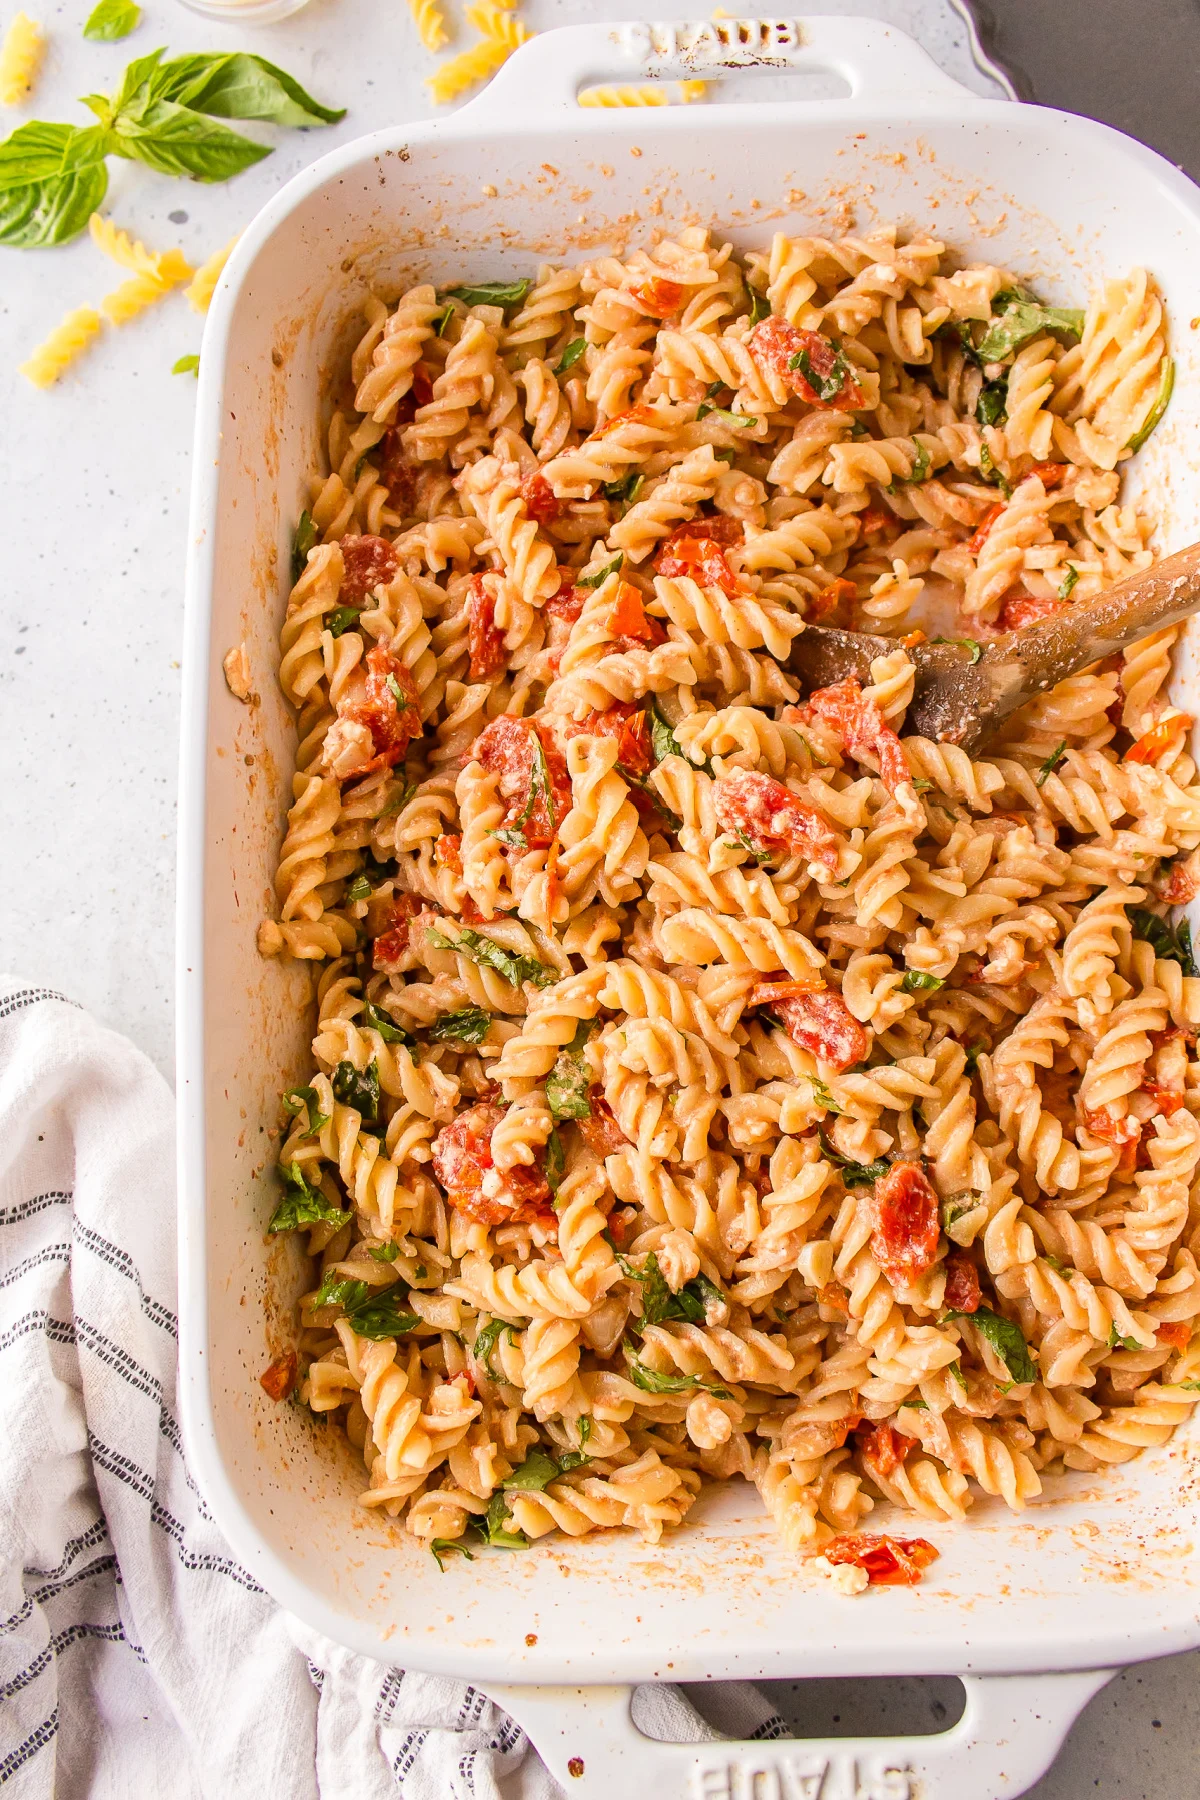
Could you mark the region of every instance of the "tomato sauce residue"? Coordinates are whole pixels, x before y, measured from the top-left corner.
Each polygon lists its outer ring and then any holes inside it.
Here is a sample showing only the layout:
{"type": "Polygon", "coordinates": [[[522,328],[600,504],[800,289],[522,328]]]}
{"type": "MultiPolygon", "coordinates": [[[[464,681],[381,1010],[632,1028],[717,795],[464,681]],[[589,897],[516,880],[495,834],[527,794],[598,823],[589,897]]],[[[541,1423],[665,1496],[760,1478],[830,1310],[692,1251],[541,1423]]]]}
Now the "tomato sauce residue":
{"type": "Polygon", "coordinates": [[[1067,474],[1067,465],[1054,462],[1040,462],[1034,464],[1022,479],[1034,477],[1040,479],[1044,488],[1048,491],[1055,489],[1062,485],[1067,474]]]}
{"type": "Polygon", "coordinates": [[[683,302],[685,291],[681,285],[666,278],[653,277],[630,288],[631,297],[650,313],[662,318],[679,311],[683,302]]]}
{"type": "Polygon", "coordinates": [[[279,1402],[287,1399],[295,1389],[298,1367],[297,1356],[295,1350],[289,1350],[272,1362],[260,1377],[260,1385],[274,1401],[279,1402]]]}
{"type": "Polygon", "coordinates": [[[1173,717],[1163,720],[1140,737],[1135,742],[1125,753],[1124,761],[1153,764],[1174,744],[1184,732],[1190,730],[1194,720],[1188,714],[1176,713],[1173,717]]]}
{"type": "Polygon", "coordinates": [[[643,708],[631,702],[618,702],[603,712],[592,711],[583,720],[566,726],[570,735],[585,735],[611,737],[618,741],[618,767],[635,776],[645,775],[654,764],[647,713],[643,708]]]}
{"type": "Polygon", "coordinates": [[[873,1228],[870,1244],[871,1253],[883,1273],[896,1286],[907,1288],[937,1261],[940,1232],[938,1197],[921,1168],[916,1163],[896,1163],[875,1185],[870,1204],[873,1228]]]}
{"type": "Polygon", "coordinates": [[[652,424],[656,423],[656,415],[650,407],[644,404],[637,404],[612,416],[594,429],[585,442],[593,442],[603,438],[624,425],[632,423],[652,424]]]}
{"type": "Polygon", "coordinates": [[[550,1190],[542,1169],[521,1165],[502,1172],[495,1170],[491,1145],[492,1132],[505,1116],[505,1107],[482,1102],[461,1113],[437,1135],[432,1144],[432,1168],[452,1207],[465,1217],[487,1225],[538,1219],[550,1210],[550,1190]]]}
{"type": "Polygon", "coordinates": [[[345,537],[339,542],[345,569],[338,596],[342,603],[361,603],[376,586],[392,582],[399,568],[399,558],[392,544],[381,537],[369,535],[345,537]]]}
{"type": "Polygon", "coordinates": [[[646,645],[655,646],[666,642],[667,634],[660,621],[647,616],[641,592],[630,584],[621,581],[607,619],[607,627],[622,650],[632,650],[646,645]]]}
{"type": "Polygon", "coordinates": [[[1015,631],[1053,616],[1069,608],[1069,602],[1054,596],[1035,596],[1022,592],[1006,596],[997,619],[997,629],[1001,631],[1015,631]]]}
{"type": "Polygon", "coordinates": [[[1169,1119],[1185,1105],[1185,1096],[1181,1091],[1166,1086],[1152,1079],[1145,1079],[1141,1085],[1141,1091],[1145,1092],[1152,1098],[1157,1112],[1169,1119]]]}
{"type": "Polygon", "coordinates": [[[748,341],[751,354],[761,368],[772,373],[794,393],[814,407],[822,409],[846,411],[863,406],[865,395],[837,346],[820,334],[798,328],[774,314],[756,326],[748,341]],[[812,387],[796,360],[801,355],[806,357],[809,370],[825,389],[830,380],[837,379],[837,391],[825,397],[812,387]]]}
{"type": "Polygon", "coordinates": [[[860,1533],[839,1535],[825,1545],[820,1552],[829,1563],[836,1565],[852,1564],[865,1570],[872,1585],[916,1585],[921,1580],[923,1572],[940,1554],[932,1544],[922,1538],[902,1539],[884,1535],[860,1533]]]}
{"type": "Polygon", "coordinates": [[[840,1283],[830,1282],[817,1291],[817,1299],[820,1304],[849,1318],[849,1296],[847,1291],[840,1283]]]}
{"type": "Polygon", "coordinates": [[[597,1156],[606,1157],[628,1147],[629,1140],[625,1136],[600,1087],[594,1083],[588,1090],[588,1099],[591,1110],[590,1116],[577,1121],[579,1131],[585,1142],[597,1156]]]}
{"type": "Polygon", "coordinates": [[[949,1253],[946,1260],[946,1281],[944,1293],[944,1304],[950,1310],[970,1314],[976,1313],[981,1303],[981,1289],[977,1269],[971,1258],[962,1251],[949,1253]]]}
{"type": "Polygon", "coordinates": [[[839,843],[835,833],[815,806],[801,799],[775,778],[754,770],[737,770],[717,780],[714,795],[715,817],[723,830],[744,836],[763,854],[796,854],[824,866],[831,878],[839,863],[839,843]]]}
{"type": "Polygon", "coordinates": [[[408,462],[403,447],[399,408],[410,402],[405,419],[411,419],[414,409],[410,394],[403,397],[397,410],[397,422],[388,427],[379,445],[379,480],[388,490],[393,507],[403,511],[408,509],[414,501],[418,470],[408,462]]]}
{"type": "Polygon", "coordinates": [[[1113,1146],[1120,1147],[1137,1141],[1141,1134],[1141,1125],[1136,1118],[1128,1114],[1120,1118],[1115,1118],[1104,1108],[1098,1109],[1082,1109],[1082,1123],[1092,1137],[1113,1146]]]}
{"type": "Polygon", "coordinates": [[[481,682],[489,679],[503,668],[506,658],[503,633],[495,625],[495,598],[485,583],[484,576],[476,574],[470,578],[467,595],[469,674],[472,681],[481,682]]]}
{"type": "Polygon", "coordinates": [[[703,536],[691,530],[674,533],[665,540],[656,557],[655,568],[658,575],[673,580],[689,578],[706,587],[717,587],[731,596],[739,592],[739,581],[729,564],[721,544],[716,538],[703,536]]]}
{"type": "Polygon", "coordinates": [[[853,1016],[839,993],[829,988],[812,989],[795,982],[765,982],[754,985],[747,997],[747,1005],[769,1005],[793,1041],[840,1073],[866,1057],[870,1043],[865,1029],[853,1016]]]}
{"type": "Polygon", "coordinates": [[[795,712],[799,718],[811,717],[829,725],[840,737],[846,752],[853,759],[861,762],[866,754],[874,754],[878,761],[881,779],[893,794],[912,779],[905,755],[897,735],[888,724],[877,704],[864,698],[859,680],[852,676],[837,684],[814,692],[795,712]]]}
{"type": "Polygon", "coordinates": [[[816,623],[827,617],[844,603],[853,603],[857,598],[857,589],[854,582],[844,578],[837,578],[808,599],[805,617],[816,623]]]}
{"type": "Polygon", "coordinates": [[[551,523],[562,515],[567,503],[557,497],[545,475],[540,471],[536,471],[520,482],[520,492],[530,518],[539,523],[551,523]]]}
{"type": "Polygon", "coordinates": [[[391,903],[388,920],[384,930],[373,941],[373,968],[383,972],[396,972],[411,950],[411,924],[426,908],[425,903],[415,895],[406,893],[396,897],[391,903]]]}
{"type": "Polygon", "coordinates": [[[1164,1344],[1176,1349],[1185,1349],[1191,1341],[1192,1326],[1186,1321],[1158,1323],[1156,1331],[1156,1340],[1159,1345],[1164,1344]]]}
{"type": "Polygon", "coordinates": [[[876,1471],[885,1479],[889,1479],[902,1464],[913,1445],[913,1441],[897,1432],[887,1421],[862,1425],[855,1432],[856,1446],[870,1470],[876,1471]]]}
{"type": "Polygon", "coordinates": [[[691,537],[711,539],[724,549],[744,542],[744,528],[740,520],[725,514],[715,512],[710,514],[700,514],[674,528],[667,543],[691,537]]]}
{"type": "Polygon", "coordinates": [[[534,723],[505,714],[492,721],[476,741],[472,755],[496,778],[500,795],[507,805],[501,829],[520,831],[528,848],[546,848],[553,842],[562,820],[571,806],[572,790],[565,760],[551,737],[534,723]]]}

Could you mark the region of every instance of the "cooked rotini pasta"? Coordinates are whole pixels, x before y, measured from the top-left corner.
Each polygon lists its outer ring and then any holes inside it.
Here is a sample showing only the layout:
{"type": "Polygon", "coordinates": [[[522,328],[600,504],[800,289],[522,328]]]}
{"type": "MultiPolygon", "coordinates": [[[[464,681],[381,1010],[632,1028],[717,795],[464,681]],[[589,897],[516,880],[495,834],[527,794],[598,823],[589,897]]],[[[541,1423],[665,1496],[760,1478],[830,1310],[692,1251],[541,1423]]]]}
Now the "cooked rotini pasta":
{"type": "Polygon", "coordinates": [[[676,240],[532,278],[377,297],[332,405],[327,468],[314,471],[282,636],[281,687],[297,713],[298,761],[262,953],[311,961],[320,977],[312,1075],[288,1093],[276,1230],[302,1229],[319,1268],[301,1303],[298,1359],[308,1405],[341,1416],[367,1467],[365,1498],[436,1550],[634,1527],[653,1542],[682,1519],[705,1479],[750,1480],[786,1546],[853,1592],[869,1581],[915,1581],[936,1552],[925,1539],[861,1533],[873,1510],[945,1526],[989,1501],[1025,1508],[1047,1471],[1098,1470],[1163,1441],[1196,1402],[1200,1289],[1188,1224],[1200,1157],[1200,980],[1173,911],[1196,891],[1200,784],[1168,686],[1172,631],[1031,701],[981,757],[905,733],[915,633],[991,634],[1041,619],[1144,563],[1150,523],[1120,504],[1117,472],[1166,376],[1166,323],[1148,275],[1110,283],[1086,314],[1045,306],[1002,269],[963,268],[932,238],[777,238],[743,263],[699,228],[676,240]],[[787,666],[796,635],[822,618],[891,638],[870,676],[805,694],[787,666]]]}

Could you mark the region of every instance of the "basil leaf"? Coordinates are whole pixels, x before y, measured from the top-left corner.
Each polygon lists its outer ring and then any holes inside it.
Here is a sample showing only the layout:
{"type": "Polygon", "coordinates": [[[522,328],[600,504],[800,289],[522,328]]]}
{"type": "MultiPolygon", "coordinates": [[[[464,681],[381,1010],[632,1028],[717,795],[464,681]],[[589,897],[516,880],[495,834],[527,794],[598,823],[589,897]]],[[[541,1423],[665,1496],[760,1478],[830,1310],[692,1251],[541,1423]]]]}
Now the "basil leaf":
{"type": "Polygon", "coordinates": [[[751,301],[751,308],[750,317],[752,325],[760,322],[771,315],[771,307],[766,295],[756,289],[750,289],[751,301]]]}
{"type": "Polygon", "coordinates": [[[980,474],[985,481],[998,488],[1006,501],[1011,499],[1013,490],[1007,478],[995,463],[988,445],[982,444],[980,450],[980,474]]]}
{"type": "Polygon", "coordinates": [[[380,819],[402,812],[416,794],[418,787],[418,783],[414,781],[404,781],[401,786],[399,793],[383,808],[379,815],[380,819]]]}
{"type": "Polygon", "coordinates": [[[652,747],[656,763],[660,763],[672,756],[682,757],[683,753],[670,724],[660,710],[657,697],[653,697],[651,702],[650,721],[652,747]]]}
{"type": "Polygon", "coordinates": [[[364,1023],[377,1032],[385,1044],[397,1043],[409,1048],[414,1063],[419,1060],[417,1052],[417,1041],[410,1032],[395,1023],[391,1016],[369,1001],[364,1008],[364,1023]]]}
{"type": "Polygon", "coordinates": [[[1167,359],[1164,363],[1159,392],[1151,409],[1142,425],[1125,446],[1131,452],[1138,452],[1161,420],[1172,395],[1175,377],[1175,365],[1173,359],[1167,359]]]}
{"type": "Polygon", "coordinates": [[[965,1052],[966,1061],[965,1066],[968,1071],[973,1071],[977,1066],[979,1058],[986,1048],[985,1043],[977,1042],[966,1047],[965,1052]]]}
{"type": "Polygon", "coordinates": [[[823,1129],[818,1129],[818,1138],[824,1154],[839,1170],[843,1185],[847,1187],[869,1185],[889,1172],[891,1164],[883,1158],[869,1164],[856,1163],[842,1156],[827,1139],[823,1129]]]}
{"type": "Polygon", "coordinates": [[[335,123],[345,117],[345,109],[327,108],[312,98],[294,78],[262,57],[253,54],[236,52],[180,56],[161,66],[156,92],[162,97],[204,115],[231,119],[264,121],[287,127],[304,127],[335,123]]]}
{"type": "Polygon", "coordinates": [[[630,473],[621,479],[603,484],[603,491],[607,499],[613,502],[622,502],[628,505],[633,504],[644,483],[643,474],[630,473]]]}
{"type": "Polygon", "coordinates": [[[1008,1371],[1014,1385],[1025,1385],[1037,1381],[1037,1372],[1021,1328],[1015,1323],[984,1307],[979,1307],[976,1312],[969,1314],[951,1310],[945,1315],[946,1319],[966,1319],[975,1326],[996,1351],[1008,1371]]]}
{"type": "Polygon", "coordinates": [[[301,513],[294,536],[292,554],[292,573],[293,583],[297,582],[305,569],[309,552],[314,548],[317,542],[317,529],[307,509],[301,513]]]}
{"type": "Polygon", "coordinates": [[[171,374],[191,373],[198,378],[200,363],[199,354],[189,354],[180,357],[172,366],[171,374]]]}
{"type": "Polygon", "coordinates": [[[364,1125],[378,1121],[380,1090],[378,1064],[373,1059],[365,1071],[358,1071],[350,1061],[342,1060],[337,1066],[330,1081],[334,1097],[337,1101],[359,1112],[364,1125]]]}
{"type": "Polygon", "coordinates": [[[334,639],[338,639],[347,630],[357,626],[360,616],[359,610],[351,606],[345,606],[336,609],[325,617],[325,627],[334,639]]]}
{"type": "Polygon", "coordinates": [[[944,987],[944,979],[920,971],[906,970],[901,985],[901,990],[906,993],[935,992],[944,987]]]}
{"type": "Polygon", "coordinates": [[[350,1214],[327,1200],[322,1190],[309,1186],[299,1165],[292,1163],[279,1165],[279,1173],[287,1190],[283,1199],[275,1209],[267,1228],[269,1234],[296,1229],[302,1226],[320,1223],[336,1223],[340,1225],[349,1222],[350,1214]]]}
{"type": "Polygon", "coordinates": [[[943,1230],[948,1231],[963,1216],[972,1211],[980,1204],[980,1197],[970,1190],[942,1199],[940,1211],[943,1230]]]}
{"type": "Polygon", "coordinates": [[[618,572],[623,565],[624,558],[623,553],[618,553],[612,561],[597,571],[589,575],[577,577],[575,584],[578,588],[589,589],[597,589],[612,575],[618,572]]]}
{"type": "MultiPolygon", "coordinates": [[[[986,334],[977,347],[978,356],[983,363],[1002,362],[1028,341],[1045,332],[1055,332],[1078,339],[1082,334],[1085,315],[1082,310],[1047,307],[1029,298],[1004,295],[1006,305],[999,319],[994,318],[986,334]]],[[[1003,296],[998,295],[993,303],[994,310],[1003,296]]]]}
{"type": "Polygon", "coordinates": [[[527,839],[524,833],[512,828],[495,828],[488,833],[508,846],[524,852],[528,847],[527,839]]]}
{"type": "Polygon", "coordinates": [[[970,654],[970,663],[972,667],[981,660],[983,653],[983,646],[976,640],[969,638],[948,638],[939,636],[929,641],[934,644],[941,644],[966,648],[970,654]]]}
{"type": "Polygon", "coordinates": [[[474,1553],[458,1539],[434,1538],[430,1543],[430,1550],[438,1564],[440,1570],[445,1573],[445,1564],[443,1559],[446,1555],[455,1554],[463,1557],[467,1560],[474,1560],[474,1553]]]}
{"type": "Polygon", "coordinates": [[[223,182],[271,155],[271,149],[188,107],[166,100],[155,100],[134,112],[113,115],[109,148],[113,153],[139,162],[162,173],[187,177],[207,183],[223,182]]]}
{"type": "Polygon", "coordinates": [[[1066,743],[1063,739],[1048,758],[1040,765],[1038,774],[1035,778],[1035,785],[1041,788],[1049,777],[1060,765],[1065,760],[1066,750],[1066,743]]]}
{"type": "Polygon", "coordinates": [[[758,848],[745,830],[739,827],[734,829],[732,834],[734,838],[752,857],[756,863],[761,866],[768,864],[772,861],[774,852],[758,848]]]}
{"type": "Polygon", "coordinates": [[[1135,1336],[1123,1336],[1118,1332],[1115,1322],[1111,1325],[1109,1335],[1106,1341],[1108,1348],[1113,1349],[1121,1348],[1127,1351],[1140,1351],[1146,1348],[1135,1336]]]}
{"type": "Polygon", "coordinates": [[[121,40],[135,30],[141,21],[142,15],[140,7],[128,0],[99,0],[83,27],[82,36],[90,41],[113,42],[121,40]]]}
{"type": "Polygon", "coordinates": [[[788,367],[799,371],[810,389],[821,401],[830,402],[839,396],[850,373],[850,367],[840,347],[837,347],[828,376],[819,376],[813,369],[808,351],[803,349],[789,359],[788,367]]]}
{"type": "Polygon", "coordinates": [[[1184,919],[1174,929],[1168,920],[1144,908],[1129,908],[1127,915],[1134,936],[1153,945],[1156,958],[1178,962],[1185,976],[1194,976],[1198,973],[1192,950],[1190,925],[1184,919]]]}
{"type": "Polygon", "coordinates": [[[569,342],[563,351],[559,361],[554,370],[555,375],[564,374],[580,360],[587,348],[587,342],[585,338],[578,338],[569,342]]]}
{"type": "Polygon", "coordinates": [[[809,1075],[808,1079],[813,1092],[814,1101],[825,1111],[836,1116],[842,1116],[844,1110],[835,1101],[828,1087],[822,1080],[815,1076],[809,1075]]]}
{"type": "Polygon", "coordinates": [[[552,1204],[556,1201],[565,1167],[565,1154],[561,1138],[556,1128],[552,1128],[546,1143],[545,1175],[550,1189],[552,1204]]]}
{"type": "Polygon", "coordinates": [[[1066,574],[1057,592],[1057,597],[1061,600],[1068,599],[1079,579],[1079,569],[1074,565],[1068,564],[1066,574]]]}
{"type": "Polygon", "coordinates": [[[967,1381],[962,1371],[960,1361],[956,1359],[948,1366],[950,1374],[957,1384],[965,1391],[967,1390],[967,1381]]]}
{"type": "Polygon", "coordinates": [[[427,1033],[430,1039],[437,1041],[456,1041],[478,1046],[485,1040],[492,1026],[492,1016],[477,1006],[468,1006],[457,1011],[442,1015],[431,1024],[427,1033]]]}
{"type": "Polygon", "coordinates": [[[384,1263],[390,1264],[395,1262],[400,1253],[400,1244],[393,1242],[387,1242],[373,1247],[367,1252],[374,1260],[384,1263]]]}
{"type": "Polygon", "coordinates": [[[524,1462],[501,1482],[502,1490],[543,1491],[551,1480],[556,1479],[562,1471],[556,1459],[535,1447],[528,1454],[524,1462]]]}
{"type": "Polygon", "coordinates": [[[531,279],[527,278],[508,282],[493,282],[474,285],[463,284],[451,286],[441,290],[445,295],[458,300],[468,307],[479,306],[498,306],[507,309],[518,306],[525,298],[533,284],[531,279]]]}
{"type": "Polygon", "coordinates": [[[408,1333],[423,1322],[417,1314],[402,1309],[408,1290],[402,1282],[392,1287],[369,1292],[367,1297],[346,1308],[346,1318],[357,1335],[373,1341],[380,1341],[408,1333]]]}
{"type": "Polygon", "coordinates": [[[550,1112],[554,1120],[567,1119],[577,1120],[592,1116],[588,1093],[590,1074],[581,1054],[593,1028],[593,1022],[581,1020],[570,1043],[560,1052],[546,1081],[545,1091],[550,1112]]]}
{"type": "Polygon", "coordinates": [[[508,1332],[510,1344],[514,1341],[517,1327],[503,1319],[493,1318],[479,1330],[472,1346],[472,1352],[477,1361],[481,1362],[495,1379],[502,1380],[503,1376],[497,1376],[492,1360],[495,1348],[502,1333],[508,1332]]]}
{"type": "Polygon", "coordinates": [[[528,1546],[528,1541],[523,1532],[506,1530],[503,1521],[508,1512],[508,1503],[502,1490],[494,1495],[483,1520],[476,1518],[471,1521],[474,1528],[489,1546],[507,1549],[522,1549],[528,1546]]]}
{"type": "Polygon", "coordinates": [[[576,1468],[587,1465],[592,1460],[580,1451],[566,1451],[559,1460],[559,1473],[564,1474],[576,1468]]]}
{"type": "Polygon", "coordinates": [[[685,1316],[681,1313],[672,1315],[671,1308],[674,1296],[662,1272],[656,1255],[651,1251],[640,1269],[618,1254],[618,1262],[625,1276],[641,1285],[641,1310],[638,1328],[657,1323],[670,1316],[685,1316]]]}
{"type": "Polygon", "coordinates": [[[319,1111],[319,1098],[316,1088],[310,1085],[286,1091],[281,1098],[287,1112],[293,1116],[298,1117],[303,1113],[307,1116],[307,1135],[311,1136],[316,1134],[328,1120],[328,1116],[319,1111]]]}
{"type": "Polygon", "coordinates": [[[81,128],[64,124],[32,122],[14,130],[0,145],[0,244],[26,248],[63,244],[82,233],[92,212],[98,209],[107,193],[108,175],[105,163],[106,133],[97,126],[81,128]]]}
{"type": "Polygon", "coordinates": [[[715,406],[706,401],[699,404],[696,416],[697,423],[706,416],[712,415],[725,423],[739,427],[752,427],[758,424],[758,416],[746,415],[715,406]]]}
{"type": "Polygon", "coordinates": [[[1200,1392],[1200,1380],[1190,1380],[1179,1383],[1171,1383],[1187,1391],[1200,1392]]]}
{"type": "Polygon", "coordinates": [[[954,342],[973,363],[980,365],[980,360],[971,333],[971,325],[966,321],[946,321],[936,329],[933,335],[935,339],[954,342]]]}
{"type": "Polygon", "coordinates": [[[976,404],[975,415],[977,422],[985,426],[996,427],[1006,420],[1007,384],[1007,377],[1001,380],[985,383],[981,390],[976,404]]]}
{"type": "Polygon", "coordinates": [[[370,883],[365,874],[360,874],[346,888],[344,898],[348,901],[355,902],[369,898],[372,891],[370,883]]]}
{"type": "Polygon", "coordinates": [[[412,703],[409,697],[401,687],[395,675],[389,673],[386,679],[385,684],[393,699],[398,713],[402,713],[408,710],[412,703]]]}
{"type": "Polygon", "coordinates": [[[623,1346],[628,1362],[630,1378],[633,1384],[642,1391],[654,1394],[680,1394],[700,1388],[719,1398],[733,1398],[728,1390],[696,1375],[671,1375],[657,1371],[639,1360],[631,1343],[627,1341],[623,1346]]]}
{"type": "Polygon", "coordinates": [[[888,491],[892,491],[897,484],[920,484],[927,480],[932,470],[932,461],[931,454],[927,447],[918,440],[914,440],[916,448],[913,464],[907,476],[897,478],[895,482],[889,484],[888,491]]]}
{"type": "Polygon", "coordinates": [[[593,1422],[591,1416],[587,1414],[582,1414],[579,1420],[579,1436],[581,1451],[591,1437],[593,1422]]]}
{"type": "Polygon", "coordinates": [[[335,1304],[348,1312],[357,1304],[366,1299],[370,1291],[367,1283],[359,1279],[340,1278],[331,1270],[325,1276],[311,1304],[313,1311],[335,1304]]]}
{"type": "Polygon", "coordinates": [[[454,951],[465,956],[479,966],[491,967],[515,988],[527,982],[539,988],[553,985],[558,979],[557,973],[533,958],[510,953],[491,940],[465,927],[456,941],[433,929],[427,930],[427,938],[435,947],[454,951]]]}

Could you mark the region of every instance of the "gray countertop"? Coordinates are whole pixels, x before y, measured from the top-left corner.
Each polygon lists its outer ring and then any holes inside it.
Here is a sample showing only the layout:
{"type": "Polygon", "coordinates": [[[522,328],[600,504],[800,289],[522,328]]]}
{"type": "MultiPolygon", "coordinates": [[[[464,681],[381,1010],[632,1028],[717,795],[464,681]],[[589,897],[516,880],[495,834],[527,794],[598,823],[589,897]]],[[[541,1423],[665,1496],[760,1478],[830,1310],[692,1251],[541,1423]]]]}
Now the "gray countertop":
{"type": "MultiPolygon", "coordinates": [[[[86,239],[60,251],[0,254],[0,417],[4,422],[0,498],[0,716],[3,720],[4,780],[0,784],[0,840],[6,853],[3,957],[12,972],[66,991],[142,1046],[169,1077],[172,1060],[174,845],[182,589],[194,383],[169,371],[176,357],[199,348],[201,324],[178,295],[105,339],[50,393],[35,392],[15,367],[68,307],[93,303],[120,279],[86,239]]],[[[52,33],[51,51],[34,103],[8,116],[5,127],[31,117],[85,119],[73,96],[115,86],[126,61],[165,41],[173,51],[246,47],[283,64],[324,100],[351,108],[342,125],[315,134],[277,133],[275,155],[227,186],[195,187],[115,163],[107,210],[156,249],[177,243],[197,263],[231,236],[285,179],[335,143],[389,122],[428,114],[422,80],[432,64],[416,45],[404,0],[318,0],[284,24],[253,31],[215,25],[163,0],[135,36],[113,47],[82,42],[79,29],[91,3],[31,6],[52,33]]],[[[1200,1725],[1196,1655],[1128,1671],[1096,1698],[1076,1726],[1055,1769],[1032,1792],[1041,1800],[1186,1800],[1200,1793],[1195,1751],[1200,1725]]],[[[945,1719],[945,1683],[775,1684],[772,1696],[798,1728],[813,1731],[893,1729],[945,1719]]],[[[997,91],[971,61],[966,29],[948,0],[822,0],[822,13],[872,13],[912,33],[954,75],[981,94],[997,91]]],[[[643,9],[617,1],[527,0],[523,15],[537,29],[577,20],[639,17],[643,9]]],[[[654,0],[656,17],[703,17],[709,6],[654,0]]]]}

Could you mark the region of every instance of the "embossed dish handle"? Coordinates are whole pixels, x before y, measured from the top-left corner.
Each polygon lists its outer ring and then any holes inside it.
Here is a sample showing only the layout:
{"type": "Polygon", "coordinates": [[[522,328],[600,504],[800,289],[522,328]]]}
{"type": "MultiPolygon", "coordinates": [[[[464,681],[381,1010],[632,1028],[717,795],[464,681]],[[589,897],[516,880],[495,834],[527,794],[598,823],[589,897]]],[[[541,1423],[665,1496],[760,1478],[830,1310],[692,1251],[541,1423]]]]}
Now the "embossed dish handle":
{"type": "Polygon", "coordinates": [[[1076,1716],[1116,1671],[1106,1669],[1069,1674],[961,1676],[967,1697],[964,1715],[952,1729],[936,1736],[897,1738],[667,1744],[643,1736],[632,1723],[630,1687],[524,1687],[487,1684],[487,1694],[523,1726],[544,1762],[572,1799],[587,1800],[771,1800],[1016,1800],[1049,1768],[1076,1716]]]}
{"type": "MultiPolygon", "coordinates": [[[[472,119],[501,118],[510,126],[576,109],[578,88],[597,82],[719,78],[724,73],[757,69],[835,72],[847,81],[853,98],[865,101],[902,92],[908,112],[924,96],[949,95],[959,99],[968,91],[949,77],[909,36],[881,23],[865,18],[823,16],[728,19],[660,23],[592,24],[566,27],[540,34],[519,49],[463,113],[472,119]]],[[[589,112],[590,129],[603,129],[604,109],[589,112]]]]}

